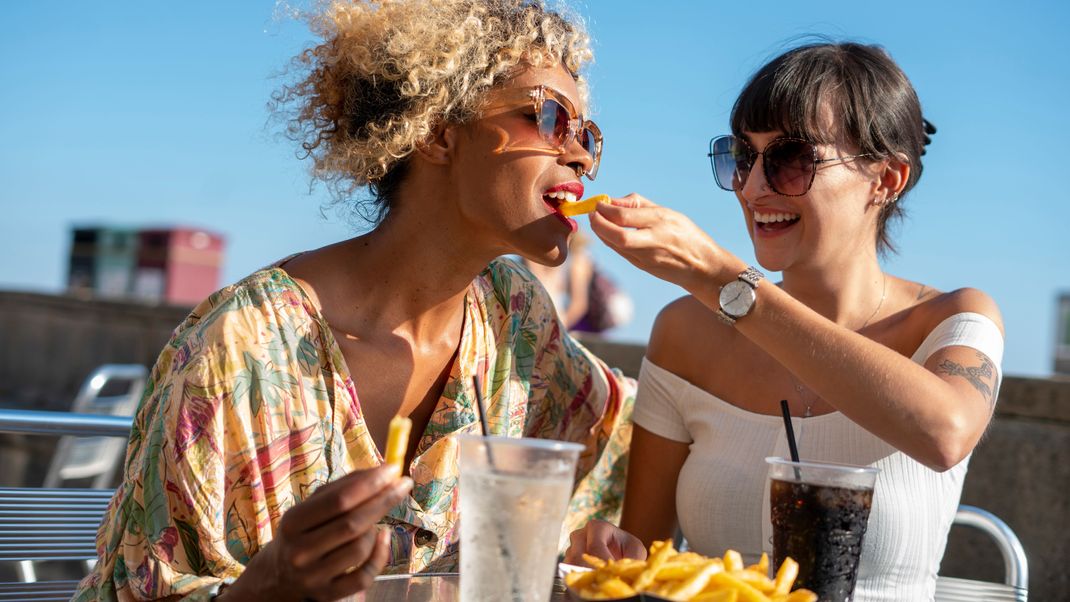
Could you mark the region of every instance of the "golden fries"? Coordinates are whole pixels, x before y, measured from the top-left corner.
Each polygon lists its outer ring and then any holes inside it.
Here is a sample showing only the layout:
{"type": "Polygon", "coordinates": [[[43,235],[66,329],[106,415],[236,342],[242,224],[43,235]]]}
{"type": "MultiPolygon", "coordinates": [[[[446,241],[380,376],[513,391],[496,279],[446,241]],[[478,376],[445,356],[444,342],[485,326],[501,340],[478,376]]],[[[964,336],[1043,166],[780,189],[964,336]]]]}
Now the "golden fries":
{"type": "Polygon", "coordinates": [[[642,594],[676,602],[817,602],[817,595],[805,589],[790,591],[798,572],[798,564],[790,558],[784,560],[774,579],[769,576],[769,558],[764,554],[758,563],[744,567],[741,554],[729,549],[722,558],[708,558],[692,552],[678,553],[672,546],[671,540],[652,543],[647,561],[625,559],[608,561],[585,555],[583,559],[595,569],[591,571],[575,571],[565,575],[565,581],[570,590],[584,600],[613,600],[642,594]]]}
{"type": "Polygon", "coordinates": [[[609,201],[609,195],[600,194],[580,201],[572,202],[564,202],[558,208],[559,212],[567,217],[572,217],[593,212],[599,203],[609,201]]]}
{"type": "Polygon", "coordinates": [[[401,476],[412,425],[412,421],[408,418],[396,415],[389,423],[388,437],[385,450],[385,463],[391,466],[397,476],[401,476]]]}

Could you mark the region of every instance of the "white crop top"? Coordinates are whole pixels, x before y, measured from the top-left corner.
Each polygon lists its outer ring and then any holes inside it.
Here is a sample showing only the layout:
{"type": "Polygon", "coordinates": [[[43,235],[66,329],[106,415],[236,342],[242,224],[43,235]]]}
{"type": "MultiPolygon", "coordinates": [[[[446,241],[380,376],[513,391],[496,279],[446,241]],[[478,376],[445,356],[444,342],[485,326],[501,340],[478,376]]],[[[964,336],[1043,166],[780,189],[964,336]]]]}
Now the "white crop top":
{"type": "MultiPolygon", "coordinates": [[[[644,358],[633,421],[654,434],[677,441],[690,443],[690,451],[679,476],[676,499],[679,523],[691,549],[707,555],[719,555],[729,548],[741,551],[746,562],[754,562],[763,551],[772,554],[768,480],[764,458],[771,456],[790,457],[781,417],[749,412],[723,401],[644,358]]],[[[852,422],[839,412],[808,418],[792,418],[800,456],[807,460],[868,465],[880,468],[861,560],[855,598],[857,602],[933,600],[936,577],[950,527],[957,508],[969,457],[942,474],[927,468],[852,422]]],[[[932,330],[911,358],[921,365],[937,350],[950,346],[969,346],[985,354],[996,365],[998,390],[1004,339],[994,321],[978,313],[961,313],[949,317],[932,330]]]]}

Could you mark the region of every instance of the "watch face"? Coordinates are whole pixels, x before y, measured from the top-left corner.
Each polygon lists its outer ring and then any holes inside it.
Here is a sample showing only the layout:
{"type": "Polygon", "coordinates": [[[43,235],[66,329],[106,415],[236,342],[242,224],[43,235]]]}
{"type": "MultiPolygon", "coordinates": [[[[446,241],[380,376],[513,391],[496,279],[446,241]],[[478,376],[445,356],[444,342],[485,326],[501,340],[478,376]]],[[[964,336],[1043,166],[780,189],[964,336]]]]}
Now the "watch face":
{"type": "Polygon", "coordinates": [[[756,294],[753,288],[749,285],[739,280],[735,280],[723,286],[720,292],[719,300],[722,310],[733,317],[739,318],[747,314],[755,302],[756,294]]]}

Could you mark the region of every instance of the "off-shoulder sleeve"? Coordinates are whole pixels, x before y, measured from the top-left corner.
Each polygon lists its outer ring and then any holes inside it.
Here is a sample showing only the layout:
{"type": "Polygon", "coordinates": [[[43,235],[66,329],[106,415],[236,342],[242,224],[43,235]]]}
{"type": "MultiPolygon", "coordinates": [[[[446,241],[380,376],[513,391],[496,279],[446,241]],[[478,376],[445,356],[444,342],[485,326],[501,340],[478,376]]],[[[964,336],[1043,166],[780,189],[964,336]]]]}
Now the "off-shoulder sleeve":
{"type": "Polygon", "coordinates": [[[1001,366],[1004,349],[1004,338],[999,328],[992,319],[982,314],[973,312],[962,312],[950,316],[939,323],[929,334],[914,354],[913,359],[917,362],[923,364],[936,352],[949,346],[963,346],[970,347],[986,355],[993,362],[996,372],[996,387],[997,391],[1002,379],[1002,371],[1001,366]]]}
{"type": "Polygon", "coordinates": [[[640,372],[637,398],[633,422],[654,434],[675,441],[688,443],[693,440],[677,405],[688,385],[684,380],[644,358],[640,372]]]}

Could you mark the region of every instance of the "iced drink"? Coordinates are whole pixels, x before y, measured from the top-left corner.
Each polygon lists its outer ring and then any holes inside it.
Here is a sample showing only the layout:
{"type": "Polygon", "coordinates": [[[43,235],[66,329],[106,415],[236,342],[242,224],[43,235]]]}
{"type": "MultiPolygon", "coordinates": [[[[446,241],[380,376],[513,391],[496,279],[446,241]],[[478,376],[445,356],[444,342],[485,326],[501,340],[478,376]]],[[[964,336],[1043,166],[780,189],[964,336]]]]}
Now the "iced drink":
{"type": "Polygon", "coordinates": [[[774,566],[779,566],[787,556],[799,562],[799,574],[795,584],[796,588],[804,587],[817,593],[821,602],[849,602],[852,598],[858,572],[863,540],[872,503],[873,489],[878,468],[803,462],[796,463],[778,458],[767,458],[770,465],[770,505],[773,534],[774,566]]]}
{"type": "Polygon", "coordinates": [[[547,440],[469,436],[460,436],[460,560],[461,600],[476,602],[546,602],[550,597],[557,566],[559,536],[572,492],[577,457],[583,446],[547,440]]]}

